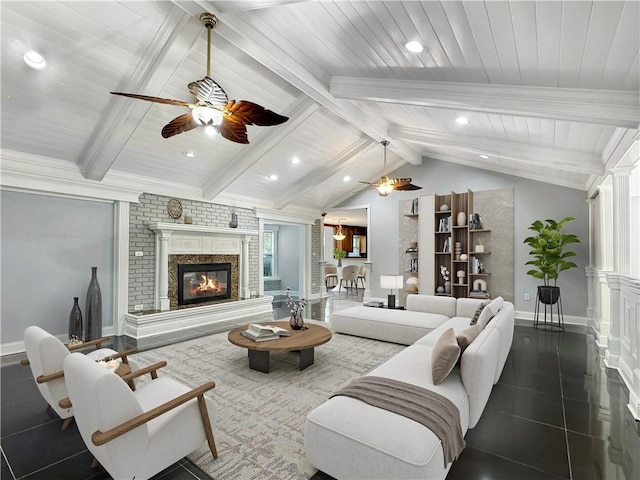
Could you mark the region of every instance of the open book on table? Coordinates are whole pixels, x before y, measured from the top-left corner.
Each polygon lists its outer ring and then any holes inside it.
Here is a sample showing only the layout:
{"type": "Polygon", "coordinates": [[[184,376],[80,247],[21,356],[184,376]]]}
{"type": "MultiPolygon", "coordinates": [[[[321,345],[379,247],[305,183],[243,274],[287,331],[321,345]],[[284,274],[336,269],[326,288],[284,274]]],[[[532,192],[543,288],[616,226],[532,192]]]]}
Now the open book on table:
{"type": "Polygon", "coordinates": [[[255,338],[262,337],[266,337],[273,336],[277,337],[282,336],[289,336],[292,334],[287,329],[276,326],[269,325],[249,324],[249,325],[246,331],[248,335],[250,335],[255,338]]]}

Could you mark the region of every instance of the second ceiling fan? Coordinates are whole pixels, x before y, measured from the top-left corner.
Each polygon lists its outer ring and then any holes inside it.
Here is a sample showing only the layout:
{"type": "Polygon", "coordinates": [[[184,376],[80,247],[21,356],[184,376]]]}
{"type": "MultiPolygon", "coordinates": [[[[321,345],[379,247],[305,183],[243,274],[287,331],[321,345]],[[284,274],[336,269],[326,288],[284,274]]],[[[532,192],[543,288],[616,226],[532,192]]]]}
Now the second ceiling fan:
{"type": "Polygon", "coordinates": [[[207,74],[203,79],[188,83],[188,89],[195,98],[193,103],[184,101],[130,93],[110,92],[111,94],[153,102],[178,106],[188,108],[192,110],[175,118],[162,128],[162,135],[165,139],[201,126],[214,128],[226,139],[235,142],[245,144],[249,143],[246,125],[271,126],[281,124],[287,121],[288,117],[280,115],[255,103],[243,100],[237,101],[228,99],[227,95],[220,85],[210,78],[210,64],[211,32],[217,23],[217,19],[212,13],[202,13],[200,20],[207,30],[207,74]]]}
{"type": "Polygon", "coordinates": [[[380,196],[388,196],[393,190],[404,191],[408,191],[421,189],[422,187],[412,184],[412,178],[409,177],[405,178],[395,178],[387,176],[386,165],[386,153],[389,142],[390,141],[384,140],[380,143],[384,146],[384,172],[382,177],[376,182],[370,182],[360,181],[360,183],[368,184],[370,188],[375,188],[380,196]]]}

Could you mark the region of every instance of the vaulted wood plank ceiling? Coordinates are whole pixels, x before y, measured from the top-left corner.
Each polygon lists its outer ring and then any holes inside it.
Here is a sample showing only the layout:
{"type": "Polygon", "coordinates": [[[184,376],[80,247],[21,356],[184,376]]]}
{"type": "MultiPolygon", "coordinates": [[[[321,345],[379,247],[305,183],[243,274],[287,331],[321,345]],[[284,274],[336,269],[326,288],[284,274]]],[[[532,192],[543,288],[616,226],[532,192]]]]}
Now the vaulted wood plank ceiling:
{"type": "Polygon", "coordinates": [[[19,175],[47,171],[47,175],[74,175],[113,186],[139,185],[145,190],[292,212],[326,211],[361,188],[357,180],[375,181],[382,173],[382,140],[389,139],[389,169],[408,163],[418,168],[427,157],[587,190],[603,174],[612,151],[639,126],[639,3],[635,1],[354,1],[257,0],[227,2],[198,0],[175,2],[106,1],[102,2],[2,2],[2,151],[6,185],[19,175]],[[183,112],[177,107],[110,96],[108,91],[123,91],[189,101],[188,83],[206,74],[206,35],[198,16],[208,10],[220,19],[213,33],[211,75],[233,99],[250,100],[291,118],[287,123],[272,127],[249,127],[250,145],[239,145],[197,129],[164,140],[160,135],[161,127],[183,112]],[[27,49],[39,50],[49,63],[45,70],[30,70],[21,59],[27,49]],[[425,47],[421,53],[410,53],[404,45],[413,39],[425,47]],[[183,155],[188,149],[197,152],[193,159],[183,155]],[[455,122],[465,116],[467,125],[455,122]]]}

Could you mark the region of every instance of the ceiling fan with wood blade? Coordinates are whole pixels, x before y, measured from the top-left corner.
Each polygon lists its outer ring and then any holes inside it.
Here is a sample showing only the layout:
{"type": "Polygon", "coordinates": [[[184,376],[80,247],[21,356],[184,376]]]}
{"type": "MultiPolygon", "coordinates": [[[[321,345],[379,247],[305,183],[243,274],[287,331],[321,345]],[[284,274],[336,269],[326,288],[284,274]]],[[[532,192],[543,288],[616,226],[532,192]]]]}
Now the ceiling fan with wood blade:
{"type": "Polygon", "coordinates": [[[245,144],[249,143],[246,125],[270,126],[282,124],[287,121],[288,117],[280,115],[255,103],[243,100],[238,101],[230,100],[221,86],[210,77],[211,43],[211,32],[218,22],[214,14],[204,13],[199,18],[207,30],[207,74],[203,79],[188,83],[188,89],[195,98],[193,103],[185,101],[129,93],[115,92],[110,92],[111,94],[158,103],[179,106],[191,109],[191,111],[175,118],[164,126],[161,133],[165,139],[201,126],[213,128],[229,141],[245,144]]]}
{"type": "Polygon", "coordinates": [[[386,151],[389,143],[386,139],[381,142],[384,147],[384,175],[376,182],[369,182],[361,181],[358,183],[363,183],[369,185],[365,190],[368,188],[375,188],[380,196],[388,196],[393,190],[404,191],[408,191],[421,189],[422,187],[412,184],[412,178],[395,178],[387,176],[386,165],[386,151]]]}

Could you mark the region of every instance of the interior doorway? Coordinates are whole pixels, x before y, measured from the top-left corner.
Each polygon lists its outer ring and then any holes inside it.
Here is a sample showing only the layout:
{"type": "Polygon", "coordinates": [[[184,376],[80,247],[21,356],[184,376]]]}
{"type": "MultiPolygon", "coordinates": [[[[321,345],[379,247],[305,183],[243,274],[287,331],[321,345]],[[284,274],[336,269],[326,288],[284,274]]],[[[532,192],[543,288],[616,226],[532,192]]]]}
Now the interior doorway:
{"type": "Polygon", "coordinates": [[[265,222],[262,235],[263,275],[263,287],[265,295],[272,295],[275,299],[286,295],[287,288],[290,288],[293,296],[298,296],[303,288],[304,256],[304,226],[296,225],[265,222]]]}

